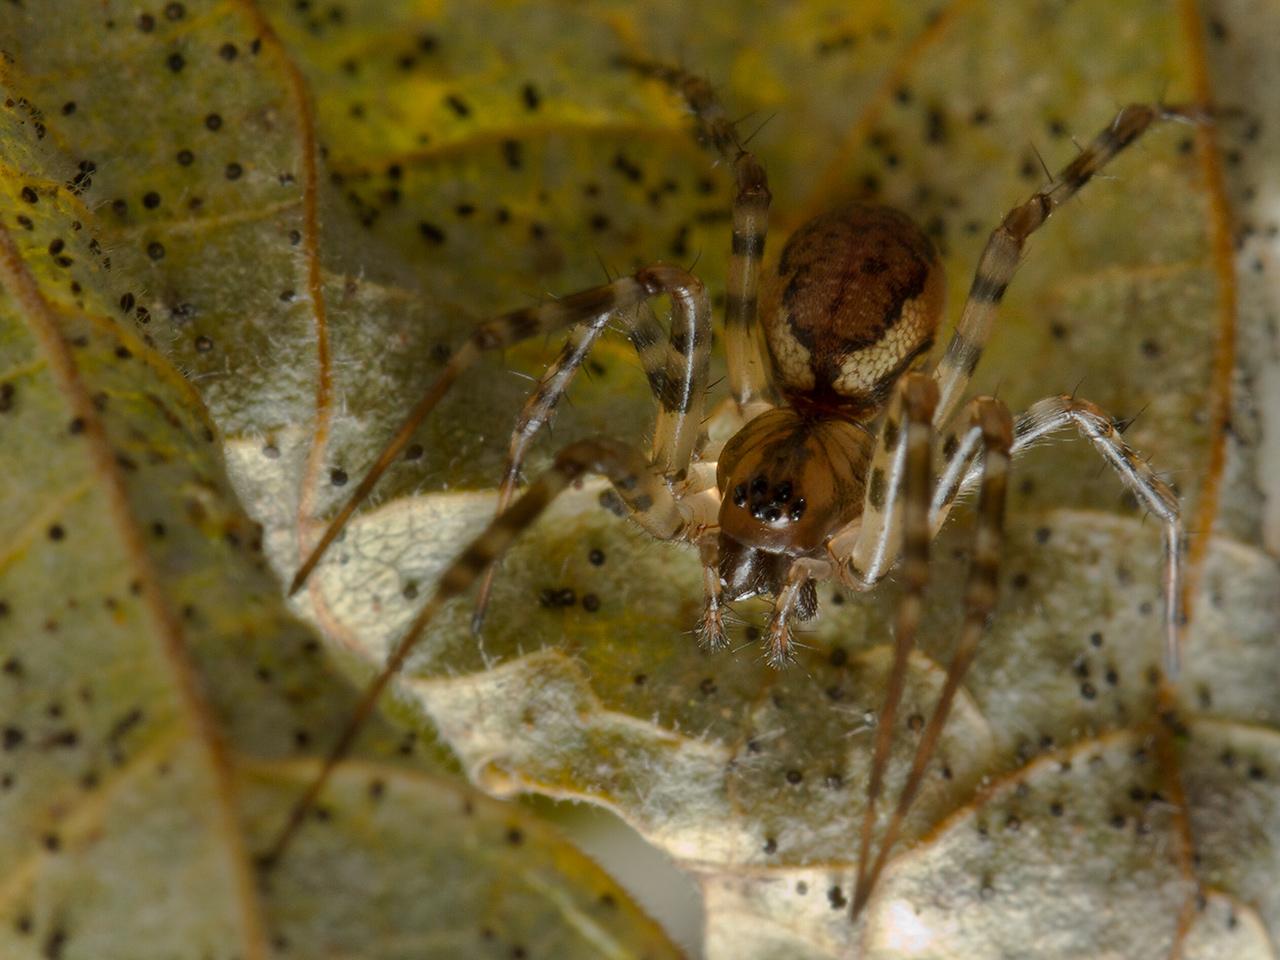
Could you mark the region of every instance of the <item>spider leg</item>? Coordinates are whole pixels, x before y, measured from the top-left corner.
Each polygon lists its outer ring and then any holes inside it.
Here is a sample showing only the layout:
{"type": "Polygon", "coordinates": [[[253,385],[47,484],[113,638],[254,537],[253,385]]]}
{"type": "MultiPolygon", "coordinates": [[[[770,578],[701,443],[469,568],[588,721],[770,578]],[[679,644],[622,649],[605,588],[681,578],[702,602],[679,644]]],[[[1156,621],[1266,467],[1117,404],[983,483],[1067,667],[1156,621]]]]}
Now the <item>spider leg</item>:
{"type": "MultiPolygon", "coordinates": [[[[907,666],[923,610],[923,599],[928,577],[930,535],[928,517],[931,464],[932,413],[938,397],[935,384],[928,376],[913,372],[900,381],[882,427],[873,461],[882,464],[881,491],[874,499],[869,486],[867,501],[881,523],[863,527],[861,532],[874,541],[882,557],[887,543],[900,528],[904,539],[903,574],[906,589],[897,610],[894,633],[894,657],[879,717],[865,811],[861,831],[857,889],[863,889],[877,802],[882,789],[897,711],[905,683],[907,666]],[[888,483],[884,482],[884,457],[894,460],[888,483]],[[883,522],[886,495],[890,506],[889,522],[883,522]],[[899,425],[905,422],[905,437],[899,425]]],[[[854,547],[855,556],[863,542],[859,540],[854,547]]]]}
{"type": "MultiPolygon", "coordinates": [[[[606,327],[611,314],[605,313],[573,327],[557,358],[545,371],[518,416],[510,439],[507,460],[495,510],[500,515],[509,505],[514,496],[526,453],[542,426],[549,422],[556,407],[596,340],[606,327]]],[[[478,589],[471,627],[474,634],[480,634],[498,564],[493,564],[486,570],[478,589]]]]}
{"type": "Polygon", "coordinates": [[[938,393],[931,378],[919,372],[909,372],[898,382],[881,422],[872,453],[861,516],[834,534],[828,542],[828,552],[842,583],[854,589],[865,590],[880,580],[897,558],[901,544],[903,503],[901,497],[911,444],[902,442],[904,421],[916,423],[925,416],[931,425],[938,393]]]}
{"type": "MultiPolygon", "coordinates": [[[[1018,417],[1011,454],[1015,457],[1060,429],[1072,426],[1087,439],[1140,502],[1160,519],[1164,532],[1163,582],[1166,630],[1164,657],[1166,674],[1172,679],[1178,673],[1183,629],[1185,625],[1182,591],[1183,532],[1178,499],[1171,489],[1123,439],[1109,416],[1089,401],[1063,395],[1040,400],[1018,417]]],[[[981,472],[967,461],[965,446],[973,445],[967,440],[957,446],[943,473],[933,501],[933,525],[935,533],[941,527],[951,506],[957,498],[977,483],[981,472]]]]}
{"type": "Polygon", "coordinates": [[[658,263],[606,284],[539,305],[511,312],[482,323],[455,352],[329,524],[296,573],[290,586],[290,595],[298,591],[361,502],[367,497],[380,477],[409,443],[417,428],[459,376],[486,351],[507,347],[524,339],[636,306],[655,296],[668,293],[676,305],[676,316],[685,316],[695,329],[677,344],[673,334],[673,351],[685,350],[675,365],[689,368],[690,377],[664,380],[657,440],[669,463],[691,455],[700,417],[700,406],[706,378],[705,364],[710,345],[707,327],[709,312],[705,291],[699,279],[678,267],[658,263]],[[705,371],[699,376],[691,375],[698,370],[705,371]]]}
{"type": "Polygon", "coordinates": [[[722,583],[719,564],[720,558],[718,531],[709,531],[701,536],[698,541],[700,561],[703,570],[704,602],[704,611],[697,630],[700,645],[713,651],[728,647],[729,640],[724,624],[724,605],[722,599],[722,583]]]}
{"type": "Polygon", "coordinates": [[[771,614],[766,642],[766,661],[773,669],[782,669],[793,660],[790,622],[798,610],[807,606],[811,611],[816,603],[812,581],[829,579],[832,567],[827,561],[800,556],[792,562],[781,587],[776,594],[771,614]]]}
{"type": "Polygon", "coordinates": [[[959,403],[989,337],[1000,301],[1019,264],[1027,239],[1064,203],[1079,191],[1091,178],[1154,123],[1166,120],[1203,121],[1203,111],[1190,107],[1137,104],[1124,107],[1103,130],[1058,175],[1053,184],[1008,213],[992,233],[981,256],[959,322],[934,375],[939,384],[941,397],[936,422],[946,422],[959,403]]]}
{"type": "MultiPolygon", "coordinates": [[[[934,754],[959,686],[972,662],[995,605],[1003,539],[1004,511],[1013,428],[1008,410],[1000,401],[981,397],[974,403],[974,425],[981,431],[983,446],[982,477],[973,555],[965,590],[965,612],[961,632],[938,701],[924,728],[906,780],[871,867],[865,868],[865,849],[859,863],[859,876],[851,908],[855,920],[873,891],[921,785],[926,770],[934,754]]],[[[918,503],[916,517],[922,529],[915,531],[927,547],[930,535],[927,519],[927,503],[918,503]]],[[[908,527],[907,558],[912,556],[912,535],[908,527]]],[[[878,741],[892,733],[882,727],[878,732],[878,741]]],[[[877,750],[877,762],[887,762],[887,753],[882,761],[877,750]]],[[[873,814],[869,803],[867,818],[873,814]]],[[[864,820],[864,839],[868,828],[864,820]]]]}
{"type": "Polygon", "coordinates": [[[663,475],[638,448],[612,439],[603,438],[572,443],[559,453],[552,466],[537,479],[510,508],[502,513],[445,569],[429,602],[423,606],[396,644],[379,674],[369,683],[318,774],[294,806],[285,825],[260,863],[268,866],[278,861],[323,789],[336,765],[345,757],[391,679],[397,674],[424,634],[427,626],[448,600],[465,592],[488,568],[505,554],[517,537],[535,521],[562,490],[588,473],[601,473],[610,480],[626,508],[646,529],[667,540],[682,535],[686,525],[663,475]]]}
{"type": "MultiPolygon", "coordinates": [[[[700,429],[702,402],[706,389],[711,342],[710,308],[704,288],[696,279],[677,268],[653,267],[662,271],[678,271],[684,278],[673,277],[666,292],[672,296],[673,308],[670,335],[665,348],[662,342],[663,328],[648,311],[633,309],[602,313],[573,327],[557,359],[543,374],[519,415],[512,435],[496,510],[500,514],[512,501],[527,450],[542,427],[546,424],[599,336],[603,333],[610,318],[616,316],[624,322],[659,405],[655,429],[652,458],[674,480],[685,478],[700,429]]],[[[472,626],[473,633],[480,633],[497,567],[488,569],[478,591],[472,626]]]]}
{"type": "Polygon", "coordinates": [[[725,345],[731,392],[739,409],[748,419],[772,405],[774,392],[757,323],[760,267],[765,245],[771,196],[765,171],[754,155],[745,149],[708,81],[676,66],[622,57],[618,64],[664,83],[683,96],[696,118],[702,138],[733,166],[736,184],[731,251],[726,288],[725,345]]]}

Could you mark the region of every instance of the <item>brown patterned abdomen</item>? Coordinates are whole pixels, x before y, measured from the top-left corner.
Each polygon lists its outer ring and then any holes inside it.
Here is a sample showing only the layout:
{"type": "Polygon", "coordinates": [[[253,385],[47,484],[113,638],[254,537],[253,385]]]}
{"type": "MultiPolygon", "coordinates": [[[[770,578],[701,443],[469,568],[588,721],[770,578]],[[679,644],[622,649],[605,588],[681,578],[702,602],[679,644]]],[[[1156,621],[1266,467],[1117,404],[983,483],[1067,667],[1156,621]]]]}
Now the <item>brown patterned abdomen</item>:
{"type": "Polygon", "coordinates": [[[943,311],[945,292],[943,270],[932,242],[906,215],[887,207],[857,203],[839,208],[803,224],[787,241],[766,299],[763,324],[779,385],[793,404],[841,411],[856,417],[872,416],[887,398],[894,382],[930,347],[943,311]]]}

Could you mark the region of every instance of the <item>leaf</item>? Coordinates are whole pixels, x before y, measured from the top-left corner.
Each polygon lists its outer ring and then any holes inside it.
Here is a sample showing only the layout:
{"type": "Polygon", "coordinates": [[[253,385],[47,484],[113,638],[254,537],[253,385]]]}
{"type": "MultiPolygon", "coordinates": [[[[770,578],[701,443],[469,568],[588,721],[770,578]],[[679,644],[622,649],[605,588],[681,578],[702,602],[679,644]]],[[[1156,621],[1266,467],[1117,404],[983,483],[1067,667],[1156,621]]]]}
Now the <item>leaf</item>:
{"type": "MultiPolygon", "coordinates": [[[[145,269],[91,203],[92,180],[117,160],[108,150],[77,162],[62,149],[73,116],[103,122],[92,96],[56,111],[55,82],[81,82],[69,68],[40,83],[29,72],[40,56],[57,56],[53,37],[27,48],[7,34],[0,130],[0,458],[5,465],[0,576],[0,824],[0,953],[7,957],[265,957],[269,955],[376,957],[543,954],[586,957],[675,956],[671,942],[602,871],[545,824],[458,781],[437,747],[377,723],[364,736],[360,761],[345,768],[319,812],[325,824],[306,830],[285,866],[268,873],[254,867],[317,765],[306,758],[313,744],[331,742],[354,703],[350,688],[329,672],[313,632],[289,616],[262,554],[262,529],[244,516],[230,489],[208,412],[191,386],[153,345],[161,314],[145,306],[145,269]]],[[[196,13],[171,4],[174,29],[196,13]]],[[[127,64],[136,50],[113,50],[127,64]]]]}
{"type": "MultiPolygon", "coordinates": [[[[703,881],[710,955],[843,955],[854,938],[878,955],[995,954],[1032,928],[1044,954],[1222,951],[1242,937],[1264,950],[1279,919],[1259,884],[1274,856],[1265,785],[1274,777],[1276,572],[1256,530],[1262,460],[1226,431],[1246,402],[1231,394],[1235,280],[1213,142],[1172,126],[1151,133],[1043,231],[1013,286],[977,381],[1015,407],[1072,388],[1133,423],[1127,439],[1177,479],[1190,520],[1195,614],[1172,724],[1148,673],[1158,660],[1158,531],[1139,523],[1084,444],[1064,443],[1029,455],[1017,471],[1002,608],[976,662],[898,859],[860,930],[845,920],[863,783],[896,591],[891,582],[864,598],[823,593],[824,610],[797,668],[779,676],[762,665],[746,634],[736,655],[704,656],[687,636],[700,607],[700,575],[688,550],[654,544],[597,509],[598,485],[566,496],[502,569],[483,647],[468,635],[463,602],[436,623],[401,690],[483,787],[587,799],[613,808],[703,881]],[[569,589],[575,604],[543,607],[543,592],[569,589]],[[1246,824],[1220,814],[1237,797],[1251,812],[1246,824]]],[[[751,146],[767,163],[776,206],[770,248],[812,212],[869,189],[930,227],[945,248],[953,316],[989,226],[1044,179],[1032,143],[1057,167],[1126,100],[1193,100],[1207,83],[1197,10],[1189,4],[952,5],[931,15],[915,4],[791,4],[765,10],[655,3],[636,5],[408,5],[216,7],[144,31],[120,14],[114,60],[129,77],[128,90],[103,90],[75,43],[22,40],[23,70],[76,112],[49,129],[97,164],[91,191],[113,259],[129,260],[159,348],[190,373],[220,427],[231,477],[285,574],[438,368],[440,351],[487,314],[600,282],[600,261],[615,272],[657,257],[691,260],[715,290],[723,282],[728,182],[688,138],[680,106],[667,91],[607,67],[617,52],[680,60],[717,81],[729,112],[766,122],[751,146]]],[[[447,562],[487,517],[513,417],[528,387],[508,370],[537,374],[556,347],[533,342],[467,376],[420,432],[421,456],[397,465],[309,586],[308,610],[348,665],[367,675],[447,562]]],[[[559,443],[594,432],[643,437],[653,404],[625,345],[604,345],[530,467],[535,472],[559,443]]],[[[889,795],[913,746],[910,720],[933,702],[956,622],[968,529],[963,518],[939,540],[930,616],[912,672],[889,795]]],[[[1214,66],[1245,104],[1266,86],[1222,47],[1214,66]]],[[[1266,12],[1223,12],[1238,43],[1261,45],[1266,12]]],[[[1258,309],[1241,317],[1241,334],[1266,342],[1258,309]]]]}
{"type": "MultiPolygon", "coordinates": [[[[350,764],[341,771],[326,798],[326,814],[341,825],[336,838],[331,831],[304,830],[270,882],[269,914],[279,928],[275,949],[304,956],[330,955],[407,957],[438,956],[673,957],[680,955],[658,926],[635,907],[620,887],[548,825],[513,806],[484,797],[457,780],[409,775],[393,767],[350,764]],[[352,884],[334,883],[335,877],[350,878],[352,884]]],[[[298,764],[286,780],[275,770],[263,770],[246,801],[255,817],[256,835],[267,841],[280,826],[280,816],[317,771],[315,763],[298,764]]]]}

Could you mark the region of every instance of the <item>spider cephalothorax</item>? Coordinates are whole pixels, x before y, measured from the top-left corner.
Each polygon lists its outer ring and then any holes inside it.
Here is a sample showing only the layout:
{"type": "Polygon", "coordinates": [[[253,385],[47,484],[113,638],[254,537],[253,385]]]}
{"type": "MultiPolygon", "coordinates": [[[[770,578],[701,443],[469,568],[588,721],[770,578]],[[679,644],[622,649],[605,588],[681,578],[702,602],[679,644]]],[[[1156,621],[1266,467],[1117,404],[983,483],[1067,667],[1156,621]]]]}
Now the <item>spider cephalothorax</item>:
{"type": "Polygon", "coordinates": [[[698,634],[709,647],[726,643],[723,603],[759,594],[775,597],[766,643],[769,662],[780,667],[791,657],[790,621],[812,617],[817,609],[815,582],[833,579],[852,589],[870,589],[900,557],[904,593],[895,623],[893,663],[877,728],[860,849],[855,915],[871,892],[925,773],[951,705],[995,605],[1008,463],[1011,457],[1063,427],[1076,427],[1164,527],[1166,664],[1173,671],[1179,642],[1181,530],[1177,500],[1096,406],[1073,396],[1053,396],[1035,404],[1015,422],[1002,401],[981,395],[959,406],[1030,234],[1156,120],[1199,120],[1195,109],[1127,106],[1045,188],[1011,211],[990,235],[947,350],[931,368],[923,367],[943,313],[943,271],[930,240],[906,215],[881,205],[847,203],[802,225],[784,245],[775,272],[760,286],[770,196],[764,169],[742,146],[707,84],[677,68],[628,61],[627,67],[679,89],[695,113],[705,138],[732,164],[737,182],[724,321],[724,346],[729,373],[731,437],[719,446],[705,434],[701,417],[712,341],[710,303],[702,282],[680,267],[658,263],[599,287],[498,317],[481,325],[457,351],[300,566],[292,588],[299,589],[328,545],[449,386],[480,354],[541,333],[570,327],[567,344],[540,380],[515,424],[495,520],[442,575],[434,595],[406,630],[269,855],[278,857],[377,699],[443,603],[481,580],[477,627],[495,563],[560,491],[589,472],[610,480],[625,513],[655,538],[694,543],[702,565],[705,603],[698,634]],[[939,700],[921,733],[914,761],[873,862],[870,857],[872,827],[928,572],[929,545],[961,492],[980,490],[964,619],[939,700]],[[648,451],[610,437],[573,443],[515,500],[521,465],[531,443],[610,320],[624,323],[659,403],[653,443],[648,451]],[[669,331],[638,306],[663,295],[673,305],[669,331]]]}
{"type": "Polygon", "coordinates": [[[861,514],[864,479],[873,439],[859,423],[778,407],[754,419],[735,434],[722,451],[717,466],[717,483],[722,496],[718,522],[723,533],[747,547],[790,556],[808,555],[821,548],[832,532],[861,514]]]}
{"type": "MultiPolygon", "coordinates": [[[[718,570],[725,600],[732,601],[758,595],[776,595],[782,590],[794,557],[817,555],[833,532],[858,516],[862,507],[863,483],[872,437],[858,424],[777,407],[750,421],[727,443],[719,458],[717,484],[721,492],[718,548],[720,555],[718,570]]],[[[811,581],[803,586],[794,611],[794,618],[805,621],[816,613],[816,592],[811,581]]],[[[701,623],[703,641],[715,647],[725,642],[721,620],[712,616],[701,623]]]]}

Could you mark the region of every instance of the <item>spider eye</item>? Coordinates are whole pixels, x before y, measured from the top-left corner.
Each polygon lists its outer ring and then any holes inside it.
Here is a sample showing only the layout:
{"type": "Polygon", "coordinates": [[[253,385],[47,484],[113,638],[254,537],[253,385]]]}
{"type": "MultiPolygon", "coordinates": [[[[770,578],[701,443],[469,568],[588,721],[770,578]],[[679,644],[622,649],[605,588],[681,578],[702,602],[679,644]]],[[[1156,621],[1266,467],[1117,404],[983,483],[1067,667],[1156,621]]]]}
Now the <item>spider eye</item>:
{"type": "Polygon", "coordinates": [[[804,498],[798,498],[792,506],[789,512],[789,518],[793,521],[799,521],[805,512],[807,504],[804,498]]]}
{"type": "Polygon", "coordinates": [[[794,483],[789,479],[779,481],[775,484],[771,484],[767,475],[756,475],[751,481],[749,487],[741,483],[734,488],[734,503],[740,507],[748,507],[752,518],[767,523],[776,523],[785,517],[789,520],[797,520],[804,512],[804,498],[796,498],[794,503],[799,505],[799,513],[794,506],[788,511],[787,505],[792,504],[795,491],[794,483]]]}

